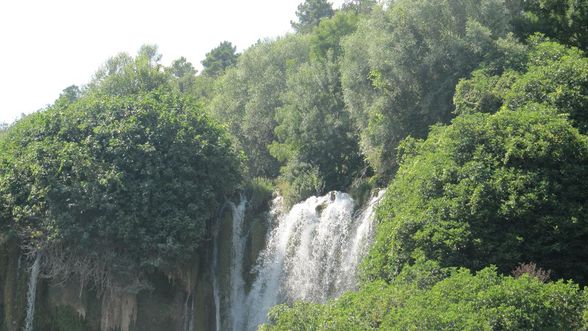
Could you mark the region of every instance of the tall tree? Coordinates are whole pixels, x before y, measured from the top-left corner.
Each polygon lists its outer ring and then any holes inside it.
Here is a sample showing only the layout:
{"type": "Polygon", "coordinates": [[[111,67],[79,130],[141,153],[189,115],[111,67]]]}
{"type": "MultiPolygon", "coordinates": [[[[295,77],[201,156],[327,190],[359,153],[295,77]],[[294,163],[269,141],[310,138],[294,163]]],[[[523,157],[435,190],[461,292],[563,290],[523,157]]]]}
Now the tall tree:
{"type": "Polygon", "coordinates": [[[268,147],[275,139],[274,129],[277,124],[275,118],[276,110],[283,106],[283,96],[286,91],[287,78],[290,73],[296,71],[302,63],[308,61],[309,55],[309,44],[307,35],[294,35],[271,42],[262,42],[252,47],[242,54],[236,67],[229,70],[222,76],[217,84],[216,94],[209,106],[212,114],[216,118],[226,124],[238,144],[243,150],[247,157],[250,176],[274,178],[278,175],[279,163],[269,152],[268,147]]]}
{"type": "Polygon", "coordinates": [[[207,53],[205,59],[201,62],[204,68],[203,70],[203,74],[208,76],[217,77],[223,74],[227,68],[235,65],[237,61],[238,55],[236,52],[236,46],[233,46],[229,41],[223,41],[218,46],[207,53]]]}
{"type": "Polygon", "coordinates": [[[175,82],[180,92],[186,92],[195,86],[195,76],[197,72],[192,65],[185,57],[181,57],[173,61],[169,68],[166,68],[175,79],[175,82]]]}
{"type": "Polygon", "coordinates": [[[386,11],[374,10],[369,20],[362,22],[355,33],[345,40],[343,47],[344,56],[341,65],[343,89],[346,105],[361,132],[362,151],[383,182],[391,178],[397,165],[395,149],[403,138],[409,135],[421,137],[426,136],[429,126],[437,122],[447,122],[451,117],[453,89],[460,78],[468,75],[482,60],[495,53],[496,40],[505,35],[509,28],[507,13],[501,0],[485,0],[481,1],[467,0],[426,0],[420,1],[400,0],[393,3],[386,11]]]}
{"type": "Polygon", "coordinates": [[[279,109],[276,115],[278,125],[275,130],[278,140],[269,147],[272,154],[285,164],[281,170],[282,178],[290,185],[282,193],[290,203],[304,199],[311,195],[323,193],[332,190],[348,190],[352,180],[364,163],[359,150],[358,139],[348,113],[344,109],[338,67],[333,59],[323,59],[309,62],[301,66],[298,71],[288,78],[287,91],[284,96],[284,106],[279,109]],[[309,183],[311,187],[303,187],[309,183]]]}
{"type": "Polygon", "coordinates": [[[334,12],[331,4],[326,0],[305,0],[305,2],[300,4],[297,9],[296,14],[298,18],[298,22],[291,22],[292,27],[298,32],[305,33],[309,32],[316,26],[317,26],[322,18],[329,17],[333,16],[334,12]]]}

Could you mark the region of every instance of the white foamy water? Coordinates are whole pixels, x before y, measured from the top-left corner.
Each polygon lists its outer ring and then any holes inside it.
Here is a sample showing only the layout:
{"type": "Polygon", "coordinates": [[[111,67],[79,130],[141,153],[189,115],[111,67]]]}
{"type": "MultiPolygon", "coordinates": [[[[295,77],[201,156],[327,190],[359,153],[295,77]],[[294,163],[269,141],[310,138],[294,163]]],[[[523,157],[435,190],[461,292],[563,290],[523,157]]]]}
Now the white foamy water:
{"type": "Polygon", "coordinates": [[[37,253],[35,260],[31,269],[31,273],[28,286],[27,301],[27,308],[25,322],[24,331],[32,331],[33,329],[34,314],[35,310],[36,291],[40,269],[40,264],[42,256],[42,253],[37,253]]]}
{"type": "Polygon", "coordinates": [[[233,214],[232,233],[232,246],[231,273],[230,277],[231,283],[230,309],[231,317],[231,326],[234,331],[239,331],[244,329],[243,316],[245,312],[245,282],[243,278],[243,270],[244,254],[247,236],[244,233],[244,224],[245,212],[247,201],[245,197],[241,196],[239,206],[231,205],[233,214]]]}
{"type": "Polygon", "coordinates": [[[356,286],[357,268],[372,241],[374,210],[385,191],[381,191],[371,199],[364,211],[358,213],[354,211],[354,201],[347,193],[333,192],[321,197],[312,197],[294,206],[287,212],[281,212],[281,199],[277,198],[273,203],[272,213],[278,215],[266,241],[266,247],[259,257],[255,270],[257,277],[245,300],[245,312],[241,315],[246,319],[239,324],[252,331],[260,324],[266,321],[266,316],[269,309],[276,304],[298,300],[321,302],[339,296],[343,291],[354,290],[356,286]]]}

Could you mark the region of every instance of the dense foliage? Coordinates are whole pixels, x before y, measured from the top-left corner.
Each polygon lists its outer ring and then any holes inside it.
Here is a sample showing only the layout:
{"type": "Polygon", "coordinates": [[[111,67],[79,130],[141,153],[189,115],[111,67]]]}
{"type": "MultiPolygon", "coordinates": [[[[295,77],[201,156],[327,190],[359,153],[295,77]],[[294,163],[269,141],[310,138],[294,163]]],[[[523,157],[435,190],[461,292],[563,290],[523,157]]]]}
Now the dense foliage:
{"type": "Polygon", "coordinates": [[[588,0],[399,0],[395,1],[349,0],[337,11],[325,0],[304,0],[297,9],[294,33],[274,40],[260,41],[239,55],[231,43],[223,42],[205,56],[201,75],[183,56],[165,67],[155,46],[143,46],[136,58],[122,53],[108,60],[86,87],[69,86],[53,105],[8,127],[0,126],[0,231],[18,235],[32,253],[57,248],[71,255],[108,264],[110,268],[135,271],[172,266],[187,261],[208,233],[221,204],[241,186],[250,197],[250,208],[263,209],[276,189],[288,204],[331,190],[351,190],[361,202],[373,187],[389,186],[377,212],[376,240],[362,267],[360,289],[323,304],[296,302],[273,309],[266,330],[468,329],[573,330],[588,328],[588,292],[579,287],[588,284],[588,74],[588,0]]]}
{"type": "Polygon", "coordinates": [[[541,32],[563,43],[578,47],[584,50],[588,50],[588,4],[586,1],[568,0],[507,0],[506,2],[510,10],[516,15],[513,20],[514,29],[517,34],[524,38],[536,32],[541,32]]]}
{"type": "MultiPolygon", "coordinates": [[[[487,268],[474,274],[465,269],[452,271],[450,276],[431,285],[416,286],[413,279],[402,279],[390,285],[383,282],[377,282],[367,285],[358,292],[348,293],[339,298],[324,305],[308,303],[296,303],[291,309],[284,305],[276,306],[270,314],[272,324],[264,326],[262,330],[477,330],[580,330],[583,326],[583,310],[588,298],[579,289],[577,285],[562,281],[546,284],[537,279],[527,275],[517,278],[501,276],[492,268],[487,268]]],[[[439,270],[421,270],[417,273],[423,278],[427,279],[439,277],[428,272],[444,272],[439,270]]]]}
{"type": "Polygon", "coordinates": [[[400,141],[409,135],[423,138],[426,134],[429,126],[437,122],[447,122],[451,116],[453,89],[460,78],[464,77],[497,48],[497,40],[505,36],[508,29],[507,12],[501,2],[496,0],[474,1],[467,0],[453,1],[426,0],[422,1],[398,1],[386,11],[376,10],[343,45],[345,55],[342,64],[342,79],[346,105],[361,133],[362,151],[376,172],[385,180],[391,177],[397,165],[394,152],[400,141]]]}
{"type": "Polygon", "coordinates": [[[583,244],[588,238],[588,217],[586,211],[588,184],[588,140],[551,108],[538,105],[531,105],[515,111],[501,111],[493,115],[484,114],[466,115],[456,118],[450,126],[433,128],[426,141],[407,140],[403,146],[404,160],[379,211],[380,222],[376,242],[365,266],[368,277],[391,280],[404,266],[419,258],[438,260],[444,266],[463,266],[476,270],[491,264],[497,265],[501,271],[508,272],[521,262],[535,261],[540,266],[553,271],[556,277],[573,278],[583,283],[588,282],[588,256],[583,244]]]}
{"type": "Polygon", "coordinates": [[[271,313],[267,330],[471,329],[552,330],[587,328],[588,295],[571,281],[585,285],[588,281],[588,251],[584,248],[588,237],[588,180],[588,145],[586,111],[588,104],[588,63],[585,53],[587,1],[447,1],[395,1],[386,9],[377,6],[358,20],[358,29],[342,41],[340,68],[345,107],[360,136],[360,148],[380,183],[390,182],[384,201],[379,207],[375,242],[362,267],[363,282],[359,290],[323,304],[297,302],[276,307],[271,313]]]}
{"type": "Polygon", "coordinates": [[[286,91],[288,73],[295,72],[302,63],[307,61],[309,54],[307,37],[292,36],[269,43],[259,43],[240,56],[237,66],[229,71],[219,80],[215,97],[210,104],[210,111],[214,117],[225,124],[247,156],[249,172],[252,177],[262,177],[275,178],[279,171],[279,163],[269,152],[268,146],[275,140],[274,130],[277,124],[275,118],[277,109],[283,105],[282,97],[286,91]]]}
{"type": "Polygon", "coordinates": [[[558,112],[568,114],[573,123],[583,133],[588,132],[588,115],[586,111],[588,107],[588,59],[582,52],[575,48],[570,48],[554,42],[542,41],[542,37],[538,35],[531,38],[529,46],[517,46],[518,50],[510,52],[509,56],[498,64],[489,64],[475,71],[471,79],[461,81],[457,86],[454,100],[457,114],[463,114],[479,112],[493,113],[497,111],[501,106],[513,110],[519,107],[532,102],[545,104],[556,108],[558,112]]]}
{"type": "Polygon", "coordinates": [[[206,117],[203,112],[174,91],[165,81],[166,75],[139,53],[138,58],[117,57],[128,62],[98,79],[83,96],[73,101],[63,97],[47,110],[28,116],[11,127],[0,143],[0,210],[3,223],[10,222],[9,226],[36,250],[44,250],[56,246],[73,255],[94,258],[131,269],[141,267],[158,267],[186,261],[200,244],[208,225],[214,218],[220,205],[235,191],[240,182],[239,159],[224,131],[206,117]]]}

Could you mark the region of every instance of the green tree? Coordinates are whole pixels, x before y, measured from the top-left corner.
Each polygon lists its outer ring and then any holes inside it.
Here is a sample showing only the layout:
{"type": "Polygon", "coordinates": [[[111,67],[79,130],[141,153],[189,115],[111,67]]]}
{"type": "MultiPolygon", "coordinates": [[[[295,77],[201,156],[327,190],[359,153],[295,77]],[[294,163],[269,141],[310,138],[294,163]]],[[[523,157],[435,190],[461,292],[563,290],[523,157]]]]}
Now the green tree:
{"type": "Polygon", "coordinates": [[[251,177],[259,177],[276,178],[279,172],[279,163],[269,152],[268,146],[275,140],[274,130],[277,124],[275,117],[277,109],[283,106],[283,96],[286,92],[287,78],[291,72],[295,72],[303,62],[309,61],[309,44],[307,36],[292,35],[272,42],[260,42],[243,53],[236,67],[229,70],[217,83],[215,95],[209,106],[211,114],[218,120],[226,125],[236,142],[246,154],[248,161],[248,169],[251,177]]]}
{"type": "Polygon", "coordinates": [[[343,38],[355,32],[359,20],[359,16],[353,12],[343,11],[338,11],[333,17],[321,20],[317,27],[313,29],[310,35],[311,53],[314,59],[327,59],[328,52],[332,52],[331,57],[337,60],[342,53],[342,47],[341,42],[343,38]]]}
{"type": "Polygon", "coordinates": [[[443,266],[463,266],[476,270],[493,263],[503,272],[508,272],[521,262],[533,261],[543,268],[552,270],[555,278],[571,278],[581,283],[588,282],[588,256],[583,244],[588,238],[588,215],[584,207],[587,202],[588,177],[588,140],[552,107],[535,104],[530,104],[512,111],[504,110],[492,115],[486,114],[463,115],[457,118],[447,127],[436,126],[425,141],[407,140],[402,146],[402,164],[378,212],[377,238],[364,266],[367,278],[392,280],[404,266],[420,258],[436,260],[443,266]]]}
{"type": "Polygon", "coordinates": [[[47,252],[46,261],[57,256],[65,260],[51,261],[67,274],[89,272],[84,276],[91,278],[104,276],[91,273],[92,267],[78,269],[86,263],[105,266],[110,274],[126,275],[126,280],[143,271],[175,266],[189,260],[201,243],[220,206],[238,188],[240,181],[240,161],[224,131],[206,116],[203,111],[174,91],[168,80],[158,86],[146,85],[151,89],[143,90],[145,79],[151,83],[162,74],[153,63],[145,64],[147,59],[143,53],[135,59],[127,60],[112,73],[93,82],[90,92],[71,103],[57,102],[46,110],[30,115],[13,125],[0,141],[0,219],[9,223],[27,248],[47,252]],[[126,87],[121,91],[112,89],[124,82],[140,85],[126,87]]]}
{"type": "Polygon", "coordinates": [[[296,12],[296,16],[298,17],[298,22],[291,22],[292,27],[298,32],[303,33],[307,33],[309,32],[320,23],[321,19],[330,17],[334,15],[334,11],[331,4],[326,0],[306,0],[299,5],[296,12]]]}
{"type": "Polygon", "coordinates": [[[540,32],[564,44],[578,47],[584,51],[588,50],[588,2],[584,0],[509,0],[507,2],[514,15],[513,23],[515,32],[523,39],[536,32],[540,32]]]}
{"type": "Polygon", "coordinates": [[[223,41],[218,46],[207,53],[205,59],[201,62],[204,67],[202,73],[208,76],[217,77],[223,74],[227,68],[235,65],[239,56],[236,52],[236,46],[233,46],[229,41],[223,41]]]}
{"type": "Polygon", "coordinates": [[[111,58],[95,73],[93,78],[86,88],[88,93],[115,96],[123,96],[150,91],[166,86],[170,79],[170,75],[163,70],[160,70],[164,67],[160,64],[161,57],[155,45],[144,45],[140,49],[136,57],[132,57],[124,52],[111,58]]]}
{"type": "Polygon", "coordinates": [[[71,85],[63,90],[61,94],[60,93],[60,98],[63,98],[65,102],[72,103],[76,101],[76,100],[80,98],[82,94],[82,90],[77,86],[75,85],[71,85]]]}
{"type": "Polygon", "coordinates": [[[187,61],[186,57],[181,57],[173,61],[170,66],[166,69],[175,79],[175,83],[177,87],[180,92],[185,93],[192,90],[196,83],[196,70],[191,63],[187,61]]]}
{"type": "Polygon", "coordinates": [[[313,194],[319,194],[332,190],[346,190],[357,173],[362,167],[362,157],[359,151],[358,140],[348,114],[344,109],[337,64],[327,59],[318,61],[312,61],[303,65],[289,77],[284,98],[284,105],[277,112],[276,117],[278,124],[275,130],[277,141],[270,146],[270,152],[281,162],[286,163],[281,172],[286,181],[293,184],[293,191],[282,192],[289,201],[296,202],[313,194]],[[322,187],[317,187],[312,180],[312,189],[306,190],[295,184],[299,182],[301,174],[297,172],[301,168],[294,165],[307,165],[311,168],[316,167],[316,174],[318,182],[323,183],[322,187]]]}
{"type": "Polygon", "coordinates": [[[418,1],[401,0],[392,3],[386,11],[375,9],[367,20],[362,22],[355,33],[347,39],[343,46],[344,55],[341,66],[343,90],[347,107],[360,131],[362,151],[378,175],[386,182],[392,175],[397,166],[397,162],[394,151],[402,139],[409,135],[420,137],[426,136],[430,125],[439,122],[447,122],[451,117],[454,87],[461,77],[466,77],[481,62],[492,56],[500,38],[505,36],[509,28],[507,11],[502,2],[497,0],[474,1],[470,0],[432,0],[418,1]]]}
{"type": "Polygon", "coordinates": [[[457,114],[481,112],[494,112],[503,107],[507,109],[516,109],[522,105],[533,102],[551,105],[563,113],[568,114],[582,133],[588,132],[588,115],[585,111],[588,107],[588,59],[578,48],[570,48],[554,42],[545,41],[539,36],[534,36],[529,41],[529,46],[525,51],[524,56],[517,56],[517,65],[511,65],[498,71],[494,70],[496,66],[492,65],[485,66],[473,73],[470,79],[461,81],[457,86],[454,101],[457,114]]]}

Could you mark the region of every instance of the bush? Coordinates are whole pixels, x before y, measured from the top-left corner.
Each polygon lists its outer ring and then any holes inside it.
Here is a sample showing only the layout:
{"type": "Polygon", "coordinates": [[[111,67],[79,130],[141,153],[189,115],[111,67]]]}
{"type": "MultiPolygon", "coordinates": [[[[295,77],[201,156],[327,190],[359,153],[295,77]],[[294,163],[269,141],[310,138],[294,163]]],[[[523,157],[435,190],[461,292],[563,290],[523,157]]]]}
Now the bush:
{"type": "Polygon", "coordinates": [[[579,289],[578,285],[568,282],[544,283],[532,277],[524,276],[517,278],[499,275],[493,267],[487,268],[474,275],[466,269],[450,271],[430,267],[435,263],[425,262],[419,269],[408,272],[418,279],[438,279],[434,283],[423,287],[414,286],[415,282],[396,281],[391,284],[378,281],[367,284],[358,292],[347,293],[340,298],[321,305],[304,303],[296,303],[290,307],[283,305],[274,308],[270,313],[270,323],[264,326],[263,330],[373,330],[377,329],[390,330],[581,330],[584,310],[588,302],[586,295],[579,289]],[[436,276],[440,271],[446,275],[440,279],[436,276]]]}

